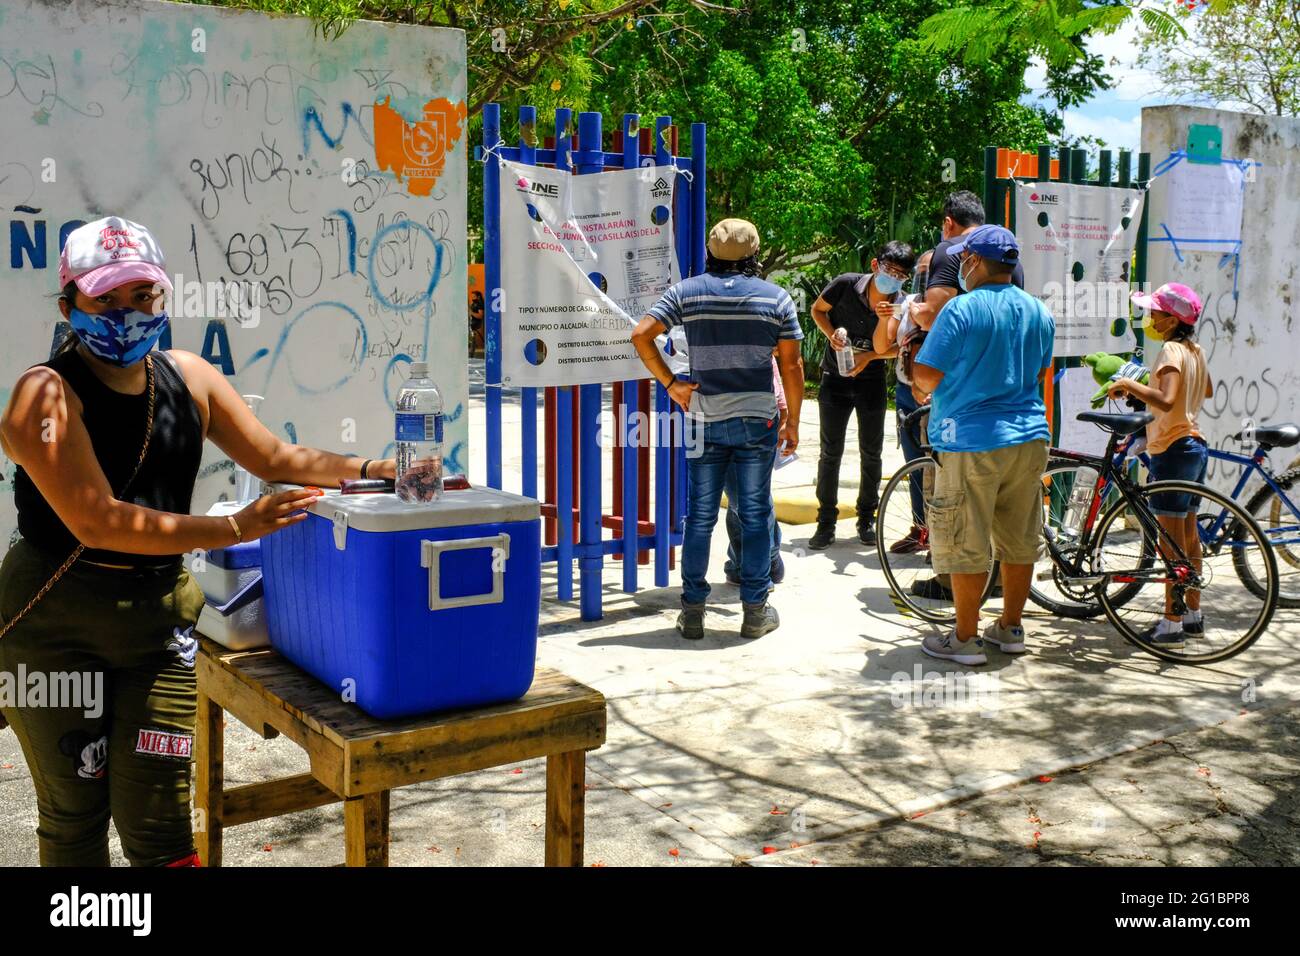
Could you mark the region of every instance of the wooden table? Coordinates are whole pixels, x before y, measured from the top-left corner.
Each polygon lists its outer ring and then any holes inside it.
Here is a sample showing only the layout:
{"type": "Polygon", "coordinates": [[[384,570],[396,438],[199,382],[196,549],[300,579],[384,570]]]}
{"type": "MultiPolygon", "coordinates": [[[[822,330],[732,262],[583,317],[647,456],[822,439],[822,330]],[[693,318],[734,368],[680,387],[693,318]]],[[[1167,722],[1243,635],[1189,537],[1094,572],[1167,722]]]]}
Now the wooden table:
{"type": "Polygon", "coordinates": [[[582,866],[584,831],[585,752],[605,743],[606,711],[604,695],[553,670],[540,667],[526,696],[511,703],[391,721],[375,720],[272,650],[231,651],[203,637],[197,658],[198,710],[195,742],[197,845],[204,866],[219,866],[224,828],[342,801],[344,808],[346,866],[386,866],[388,861],[389,795],[392,788],[547,756],[545,865],[582,866]],[[223,712],[228,712],[268,740],[281,734],[298,744],[309,756],[311,773],[227,789],[223,786],[223,712]]]}

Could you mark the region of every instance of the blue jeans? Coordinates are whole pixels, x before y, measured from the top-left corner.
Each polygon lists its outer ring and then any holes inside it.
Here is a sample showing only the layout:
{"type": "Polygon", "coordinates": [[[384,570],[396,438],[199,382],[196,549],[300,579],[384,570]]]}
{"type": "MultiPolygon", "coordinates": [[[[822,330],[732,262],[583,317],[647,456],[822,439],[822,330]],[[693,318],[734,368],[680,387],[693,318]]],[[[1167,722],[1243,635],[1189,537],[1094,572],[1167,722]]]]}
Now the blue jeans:
{"type": "Polygon", "coordinates": [[[710,592],[706,577],[712,535],[729,471],[734,467],[735,486],[734,503],[740,525],[741,561],[740,572],[742,601],[747,604],[763,604],[770,587],[771,532],[769,525],[772,516],[771,481],[779,428],[776,415],[772,419],[741,417],[705,423],[699,455],[687,459],[689,488],[681,558],[682,599],[685,604],[704,604],[710,592]]]}
{"type": "MultiPolygon", "coordinates": [[[[901,427],[901,420],[919,407],[911,392],[911,387],[899,381],[895,389],[897,431],[900,444],[907,462],[911,462],[925,455],[916,439],[916,432],[901,427]]],[[[922,472],[916,471],[911,474],[909,478],[913,525],[920,527],[925,525],[922,480],[922,472]]]]}
{"type": "MultiPolygon", "coordinates": [[[[1176,480],[1203,482],[1207,474],[1208,460],[1208,448],[1204,441],[1188,435],[1173,442],[1164,452],[1150,456],[1149,473],[1151,481],[1176,480]]],[[[1201,497],[1182,492],[1169,492],[1153,495],[1149,501],[1153,514],[1171,517],[1183,517],[1197,510],[1201,497]]]]}
{"type": "MultiPolygon", "coordinates": [[[[725,487],[728,502],[728,507],[725,517],[726,528],[729,540],[727,561],[724,568],[726,574],[735,577],[739,576],[742,528],[736,504],[737,500],[736,471],[734,464],[727,472],[725,487]]],[[[775,569],[780,558],[781,533],[775,516],[774,501],[769,493],[769,515],[768,524],[770,540],[770,569],[775,569]]]]}

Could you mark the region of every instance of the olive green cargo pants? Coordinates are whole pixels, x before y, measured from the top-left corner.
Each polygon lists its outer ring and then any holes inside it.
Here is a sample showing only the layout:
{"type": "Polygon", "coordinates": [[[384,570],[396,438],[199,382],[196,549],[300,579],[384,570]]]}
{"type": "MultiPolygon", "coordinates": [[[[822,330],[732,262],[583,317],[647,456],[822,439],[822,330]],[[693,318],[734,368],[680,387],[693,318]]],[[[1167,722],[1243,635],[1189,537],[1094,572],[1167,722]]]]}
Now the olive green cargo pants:
{"type": "MultiPolygon", "coordinates": [[[[0,709],[19,739],[37,791],[40,859],[43,866],[103,866],[108,864],[108,821],[112,819],[131,865],[166,865],[194,853],[190,811],[191,752],[196,712],[195,641],[191,631],[203,604],[203,594],[186,570],[139,572],[101,568],[78,562],[4,638],[0,639],[0,709]]],[[[0,619],[8,621],[22,609],[58,566],[21,538],[0,564],[0,619]]]]}

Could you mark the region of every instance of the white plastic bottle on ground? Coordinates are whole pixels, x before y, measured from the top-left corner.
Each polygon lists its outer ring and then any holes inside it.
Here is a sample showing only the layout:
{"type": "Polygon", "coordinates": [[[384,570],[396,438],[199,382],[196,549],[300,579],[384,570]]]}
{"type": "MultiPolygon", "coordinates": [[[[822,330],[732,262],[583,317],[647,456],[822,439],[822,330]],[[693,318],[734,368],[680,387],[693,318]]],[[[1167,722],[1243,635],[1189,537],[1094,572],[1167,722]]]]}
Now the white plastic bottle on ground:
{"type": "Polygon", "coordinates": [[[443,404],[439,391],[429,377],[426,362],[411,362],[410,376],[399,392],[396,402],[395,428],[396,450],[396,493],[403,500],[409,502],[431,502],[443,493],[442,443],[443,439],[443,404]]]}

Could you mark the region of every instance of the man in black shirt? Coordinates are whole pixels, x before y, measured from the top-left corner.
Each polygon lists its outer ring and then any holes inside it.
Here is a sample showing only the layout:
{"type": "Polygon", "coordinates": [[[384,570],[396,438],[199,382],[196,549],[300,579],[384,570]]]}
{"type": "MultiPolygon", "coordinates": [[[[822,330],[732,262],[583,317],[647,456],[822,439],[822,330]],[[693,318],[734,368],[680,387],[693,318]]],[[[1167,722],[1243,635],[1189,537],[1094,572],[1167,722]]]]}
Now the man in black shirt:
{"type": "MultiPolygon", "coordinates": [[[[965,290],[960,287],[958,259],[949,255],[947,250],[960,237],[985,224],[985,211],[979,198],[971,191],[961,190],[951,194],[945,199],[941,229],[942,241],[935,247],[930,263],[924,301],[913,305],[912,313],[914,321],[923,329],[930,329],[934,320],[948,301],[965,290]]],[[[1024,289],[1024,274],[1022,265],[1017,263],[1010,282],[1018,287],[1024,289]]]]}
{"type": "Polygon", "coordinates": [[[833,543],[837,518],[839,474],[849,417],[857,414],[860,459],[860,480],[857,504],[857,531],[862,544],[875,545],[875,520],[882,466],[881,457],[887,401],[884,356],[871,350],[876,323],[889,317],[893,303],[902,299],[901,290],[915,263],[915,254],[909,245],[891,240],[872,261],[870,274],[844,273],[831,281],[811,308],[812,317],[827,339],[818,401],[820,416],[820,453],[816,491],[818,500],[818,527],[809,542],[810,549],[821,550],[833,543]],[[851,345],[855,364],[847,376],[839,373],[837,353],[851,345]],[[842,328],[847,334],[847,341],[842,341],[836,332],[842,328]]]}

